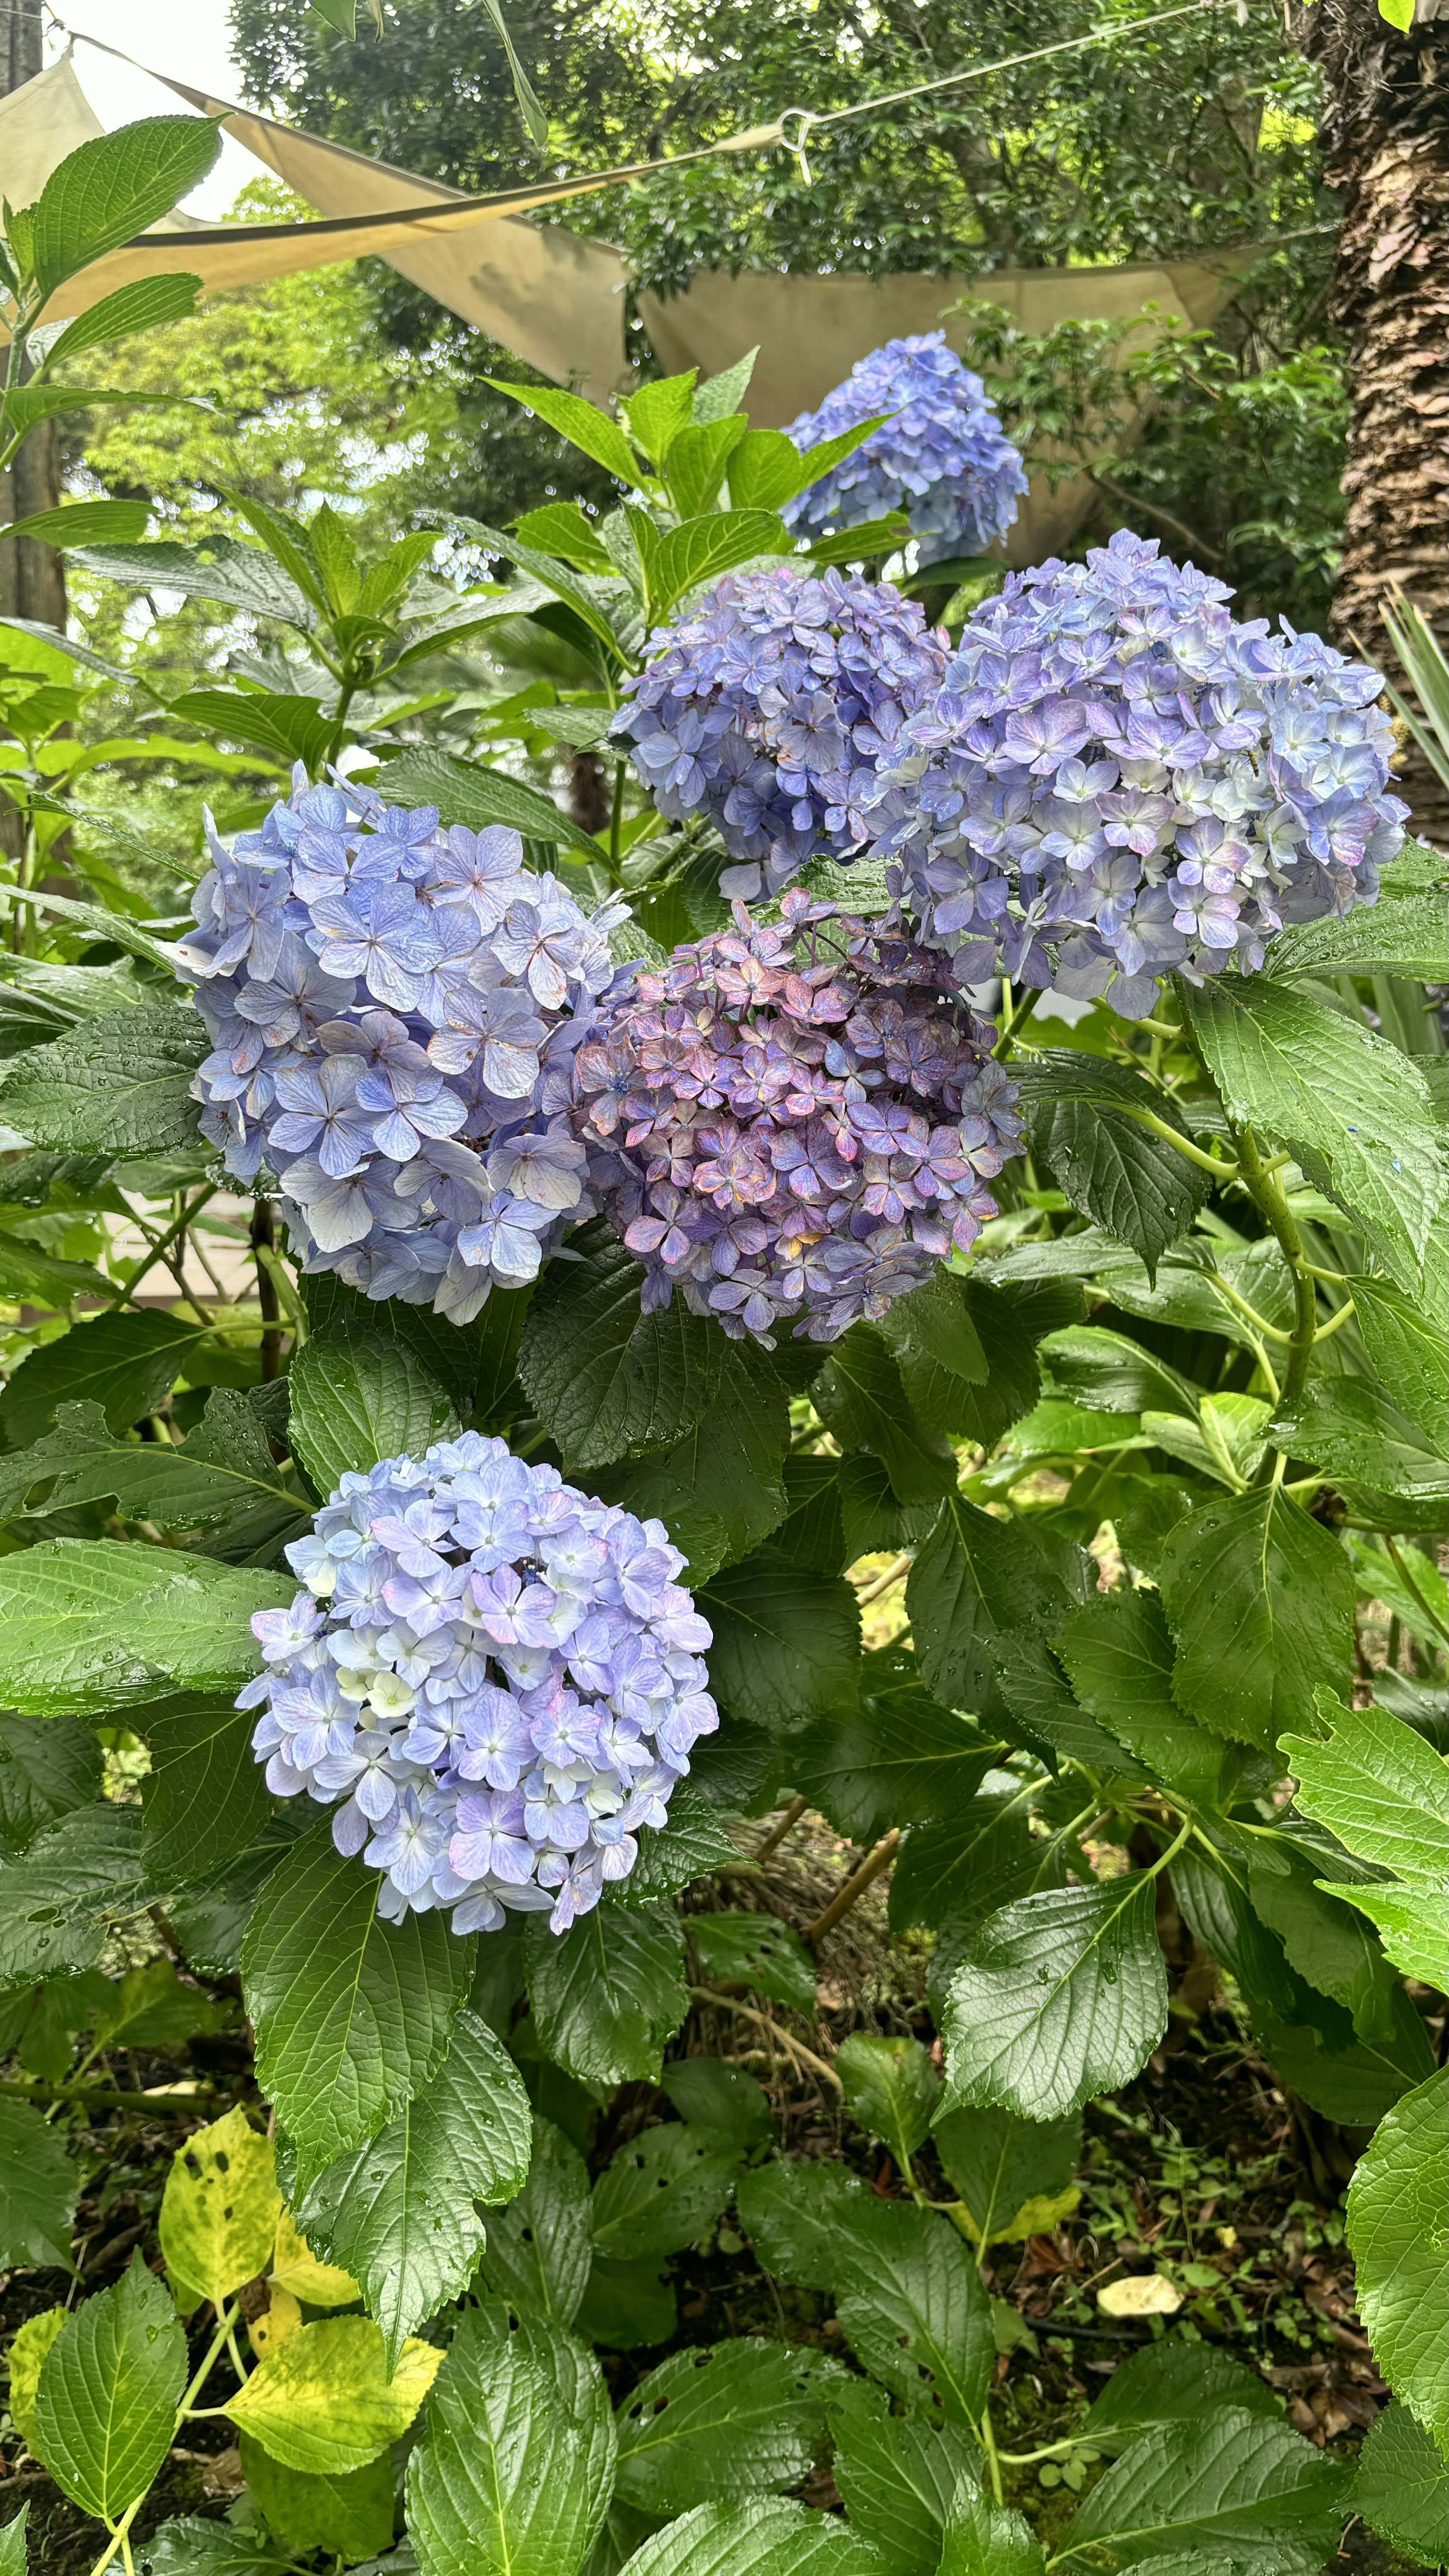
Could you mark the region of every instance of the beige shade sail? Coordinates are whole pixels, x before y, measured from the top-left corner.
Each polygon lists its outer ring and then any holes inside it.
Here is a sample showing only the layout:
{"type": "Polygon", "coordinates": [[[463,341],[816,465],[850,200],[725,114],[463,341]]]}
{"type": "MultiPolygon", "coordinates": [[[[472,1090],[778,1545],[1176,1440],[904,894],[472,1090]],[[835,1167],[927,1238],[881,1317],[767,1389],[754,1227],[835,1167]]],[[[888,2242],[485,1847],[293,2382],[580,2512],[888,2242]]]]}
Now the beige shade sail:
{"type": "MultiPolygon", "coordinates": [[[[646,291],[639,295],[639,310],[661,362],[672,372],[698,365],[703,375],[719,372],[759,344],[749,397],[750,418],[759,426],[784,426],[843,380],[857,360],[889,339],[943,327],[944,308],[966,295],[1002,306],[1022,330],[1038,334],[1065,320],[1140,320],[1125,346],[1142,346],[1164,329],[1172,315],[1197,327],[1209,324],[1232,297],[1241,274],[1262,252],[1252,244],[1194,262],[1106,267],[999,269],[983,273],[904,273],[873,279],[864,276],[701,272],[683,293],[665,299],[646,291]]],[[[1084,473],[1064,477],[1053,492],[1046,473],[1036,473],[1000,551],[1012,565],[1036,564],[1065,545],[1092,508],[1096,489],[1084,473]]],[[[969,326],[961,319],[944,322],[950,345],[961,347],[969,326]]]]}

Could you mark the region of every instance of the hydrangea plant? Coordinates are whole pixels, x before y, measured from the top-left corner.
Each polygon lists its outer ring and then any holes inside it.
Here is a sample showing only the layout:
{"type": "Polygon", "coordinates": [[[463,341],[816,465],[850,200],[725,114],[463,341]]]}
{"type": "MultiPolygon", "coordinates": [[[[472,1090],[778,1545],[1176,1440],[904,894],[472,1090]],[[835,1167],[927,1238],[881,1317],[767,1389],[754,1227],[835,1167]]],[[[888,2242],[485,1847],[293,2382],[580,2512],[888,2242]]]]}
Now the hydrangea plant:
{"type": "Polygon", "coordinates": [[[637,998],[576,1056],[577,1131],[589,1144],[596,1183],[615,1229],[645,1266],[644,1307],[667,1305],[675,1292],[737,1339],[747,1333],[769,1343],[782,1326],[813,1340],[832,1340],[860,1317],[880,1315],[954,1249],[966,1251],[996,1206],[985,1185],[1021,1142],[1013,1088],[989,1056],[994,1032],[943,991],[936,961],[906,938],[838,913],[795,888],[784,896],[779,927],[758,923],[737,903],[734,929],[678,951],[661,970],[640,975],[637,998]]]}
{"type": "Polygon", "coordinates": [[[1164,974],[1199,984],[1231,962],[1256,970],[1280,929],[1375,900],[1379,867],[1401,847],[1406,807],[1388,791],[1393,726],[1376,704],[1383,678],[1315,637],[1231,618],[1226,585],[1123,529],[1079,566],[1055,561],[1015,575],[967,621],[937,697],[901,726],[870,794],[875,842],[925,941],[947,952],[967,980],[997,971],[1076,996],[1104,995],[1129,1019],[1147,1013],[1164,974]]]}
{"type": "Polygon", "coordinates": [[[531,1279],[567,1224],[586,1214],[584,1159],[561,1117],[541,1114],[542,1087],[588,1029],[594,1002],[614,980],[607,911],[590,921],[555,878],[524,870],[522,838],[510,829],[440,828],[436,808],[392,808],[367,790],[309,784],[299,768],[290,797],[229,849],[212,834],[212,865],[193,895],[197,932],[177,947],[213,1042],[193,1082],[203,1128],[239,1181],[253,1183],[265,1163],[277,1177],[293,1246],[308,1273],[331,1270],[371,1298],[430,1304],[460,1324],[478,1312],[493,1286],[531,1279]]]}
{"type": "Polygon", "coordinates": [[[268,1668],[241,1691],[237,1706],[264,1709],[252,1739],[273,1795],[332,1803],[335,1847],[384,1873],[380,1909],[389,1921],[444,1906],[457,1933],[498,1929],[507,1910],[544,1911],[559,1934],[634,1867],[640,1830],[660,1828],[695,1739],[718,1726],[702,1657],[712,1633],[677,1580],[686,1563],[662,1526],[583,1495],[550,1466],[529,1466],[498,1439],[469,1434],[343,1477],[307,1535],[285,1551],[303,1586],[289,1608],[258,1612],[251,1622],[268,1668]]]}
{"type": "Polygon", "coordinates": [[[1020,453],[1004,432],[981,378],[965,366],[939,331],[891,340],[856,363],[848,379],[830,392],[816,411],[803,413],[787,426],[787,434],[804,453],[864,421],[888,414],[857,449],[784,507],[786,523],[802,534],[861,525],[903,510],[918,541],[920,565],[981,553],[1012,525],[1029,482],[1020,453]]]}
{"type": "Polygon", "coordinates": [[[784,564],[727,576],[652,640],[653,652],[612,724],[661,814],[676,821],[701,811],[715,824],[734,863],[721,874],[721,890],[734,899],[776,891],[816,855],[848,864],[870,837],[864,809],[877,772],[911,714],[927,707],[947,664],[944,640],[894,587],[829,569],[818,576],[805,564],[784,564]]]}

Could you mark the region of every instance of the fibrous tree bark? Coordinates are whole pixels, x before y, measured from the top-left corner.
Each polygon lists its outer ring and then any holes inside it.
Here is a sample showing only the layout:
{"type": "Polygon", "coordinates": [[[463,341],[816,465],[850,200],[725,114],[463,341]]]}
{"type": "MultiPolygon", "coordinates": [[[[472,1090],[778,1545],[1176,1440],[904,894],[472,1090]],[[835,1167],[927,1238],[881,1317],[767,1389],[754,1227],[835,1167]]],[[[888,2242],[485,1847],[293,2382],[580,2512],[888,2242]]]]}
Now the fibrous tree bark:
{"type": "MultiPolygon", "coordinates": [[[[1449,0],[1417,0],[1414,25],[1401,34],[1379,16],[1375,0],[1315,0],[1294,12],[1296,32],[1324,79],[1323,142],[1327,183],[1343,192],[1343,220],[1336,258],[1333,317],[1348,338],[1352,410],[1343,487],[1349,505],[1330,621],[1336,642],[1380,662],[1386,648],[1378,603],[1398,590],[1413,600],[1444,640],[1449,640],[1449,557],[1446,546],[1446,499],[1449,495],[1449,240],[1449,0]]],[[[1449,835],[1449,806],[1427,763],[1410,743],[1400,779],[1418,830],[1439,842],[1449,835]]]]}

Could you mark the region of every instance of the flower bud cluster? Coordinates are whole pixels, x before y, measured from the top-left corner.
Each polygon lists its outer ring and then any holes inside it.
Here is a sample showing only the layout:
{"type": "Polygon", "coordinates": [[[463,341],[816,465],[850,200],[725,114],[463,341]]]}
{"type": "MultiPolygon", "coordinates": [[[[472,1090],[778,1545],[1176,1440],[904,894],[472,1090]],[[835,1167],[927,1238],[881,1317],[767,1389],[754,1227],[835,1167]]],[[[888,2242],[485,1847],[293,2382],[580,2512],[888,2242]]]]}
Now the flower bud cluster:
{"type": "Polygon", "coordinates": [[[661,814],[676,821],[701,811],[715,824],[734,863],[719,880],[724,894],[745,899],[776,891],[814,856],[849,863],[869,838],[863,805],[881,757],[895,744],[905,720],[931,698],[946,666],[945,641],[895,588],[831,571],[815,576],[804,563],[781,562],[764,570],[724,576],[689,612],[651,638],[655,650],[610,729],[627,743],[637,772],[661,814]]]}
{"type": "Polygon", "coordinates": [[[198,931],[177,946],[213,1043],[192,1087],[203,1104],[202,1129],[240,1180],[253,1180],[264,1162],[278,1177],[293,1249],[307,1271],[332,1270],[369,1297],[429,1304],[461,1324],[477,1313],[493,1286],[529,1280],[566,1225],[589,1213],[584,1156],[558,1109],[569,1090],[568,1061],[616,973],[608,946],[609,915],[589,919],[554,878],[526,871],[517,832],[440,827],[435,809],[396,809],[357,787],[310,786],[299,769],[290,799],[228,849],[212,836],[213,865],[193,896],[198,931]]]}
{"type": "Polygon", "coordinates": [[[1231,619],[1223,582],[1160,558],[1157,544],[1122,530],[1081,564],[1055,562],[1015,575],[967,621],[938,696],[902,727],[874,790],[873,839],[925,941],[949,953],[963,982],[999,971],[1140,1017],[1150,1009],[1159,978],[1175,971],[1196,984],[1229,963],[1256,970],[1281,927],[1375,900],[1379,865],[1399,849],[1407,807],[1387,791],[1393,729],[1375,704],[1383,679],[1312,636],[1231,619]]]}
{"type": "Polygon", "coordinates": [[[712,1634],[677,1579],[685,1564],[663,1527],[575,1491],[552,1467],[527,1465],[498,1440],[471,1433],[345,1476],[306,1536],[285,1551],[303,1586],[290,1608],[261,1611],[251,1621],[268,1669],[243,1688],[237,1706],[263,1709],[252,1739],[272,1793],[334,1805],[333,1843],[384,1874],[379,1907],[387,1919],[447,1907],[457,1933],[500,1928],[507,1910],[544,1911],[559,1934],[634,1868],[640,1832],[660,1829],[696,1738],[718,1726],[702,1654],[712,1634]]]}
{"type": "Polygon", "coordinates": [[[1019,451],[1005,435],[981,379],[963,365],[939,331],[892,340],[856,363],[848,379],[828,394],[818,410],[801,414],[785,432],[805,452],[879,414],[891,414],[853,453],[784,507],[786,524],[803,536],[858,526],[893,512],[904,512],[918,541],[921,567],[953,557],[980,553],[1012,525],[1029,482],[1019,451]]]}
{"type": "Polygon", "coordinates": [[[1013,1091],[989,1056],[993,1032],[943,991],[940,961],[889,926],[869,927],[791,889],[778,927],[758,924],[736,903],[734,930],[676,950],[665,966],[639,975],[636,998],[578,1051],[576,1130],[594,1149],[592,1173],[612,1224],[645,1267],[644,1308],[668,1305],[677,1286],[693,1311],[713,1317],[733,1339],[749,1334],[770,1346],[779,1327],[824,1342],[916,1286],[953,1247],[967,1249],[995,1205],[984,1185],[1021,1142],[1013,1091]]]}

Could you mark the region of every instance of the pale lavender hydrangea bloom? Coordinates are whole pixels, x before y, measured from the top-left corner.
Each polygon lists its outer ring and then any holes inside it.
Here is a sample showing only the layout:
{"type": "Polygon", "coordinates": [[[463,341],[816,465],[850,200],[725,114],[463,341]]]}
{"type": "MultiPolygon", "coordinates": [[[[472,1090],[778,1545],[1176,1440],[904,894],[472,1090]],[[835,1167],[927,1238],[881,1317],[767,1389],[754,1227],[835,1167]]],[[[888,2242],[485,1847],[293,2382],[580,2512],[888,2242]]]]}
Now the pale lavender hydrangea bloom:
{"type": "Polygon", "coordinates": [[[379,1909],[387,1919],[447,1907],[456,1933],[499,1929],[508,1910],[542,1912],[559,1934],[634,1868],[641,1833],[660,1829],[696,1738],[718,1726],[703,1656],[712,1634],[678,1579],[686,1564],[662,1526],[575,1491],[553,1467],[527,1465],[497,1439],[472,1433],[343,1477],[307,1536],[285,1550],[304,1587],[289,1608],[258,1612],[251,1623],[268,1668],[240,1692],[237,1707],[262,1710],[252,1742],[274,1796],[307,1795],[334,1808],[333,1843],[384,1874],[379,1909]]]}
{"type": "Polygon", "coordinates": [[[879,414],[892,415],[842,462],[784,506],[785,522],[801,535],[855,527],[895,512],[904,512],[919,543],[920,565],[982,552],[1014,523],[1028,480],[1020,453],[1005,434],[981,378],[966,368],[939,331],[892,340],[856,363],[849,378],[827,395],[819,409],[788,424],[786,433],[804,453],[879,414]]]}
{"type": "Polygon", "coordinates": [[[786,561],[761,571],[726,575],[690,611],[652,636],[653,654],[613,722],[658,810],[672,821],[703,812],[716,827],[734,864],[721,873],[721,890],[734,899],[775,892],[815,856],[845,864],[860,854],[868,835],[863,809],[879,761],[909,715],[928,704],[946,666],[945,640],[894,587],[786,561]]]}
{"type": "Polygon", "coordinates": [[[366,1296],[429,1304],[461,1325],[477,1313],[495,1283],[513,1287],[533,1277],[567,1225],[591,1213],[583,1153],[549,1099],[568,1088],[568,1061],[616,977],[607,935],[618,913],[587,917],[555,879],[525,870],[517,832],[440,827],[436,809],[395,809],[356,785],[310,786],[299,768],[290,798],[227,849],[208,828],[214,862],[192,899],[198,930],[177,948],[213,1043],[192,1087],[203,1104],[201,1128],[240,1180],[253,1181],[264,1161],[278,1177],[292,1245],[307,1272],[334,1271],[366,1296]]]}
{"type": "Polygon", "coordinates": [[[1388,791],[1392,725],[1376,704],[1383,678],[1315,637],[1230,618],[1227,586],[1124,530],[1078,565],[1054,561],[1017,575],[968,619],[935,703],[906,722],[871,791],[873,840],[923,939],[949,955],[964,982],[1001,972],[1139,1017],[1150,1009],[1161,977],[1174,972],[1197,984],[1230,964],[1256,971],[1281,927],[1375,901],[1379,867],[1400,849],[1407,807],[1388,791]]]}
{"type": "Polygon", "coordinates": [[[943,990],[939,961],[887,924],[867,927],[792,889],[783,899],[780,927],[757,925],[737,903],[735,930],[676,951],[576,1056],[576,1131],[589,1145],[596,1190],[617,1233],[645,1266],[644,1308],[668,1305],[674,1291],[736,1339],[749,1333],[770,1347],[778,1329],[826,1342],[920,1283],[954,1248],[966,1250],[996,1206],[984,1185],[1021,1143],[1014,1090],[989,1057],[993,1031],[943,990]]]}

